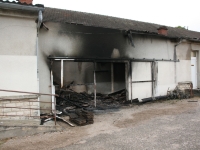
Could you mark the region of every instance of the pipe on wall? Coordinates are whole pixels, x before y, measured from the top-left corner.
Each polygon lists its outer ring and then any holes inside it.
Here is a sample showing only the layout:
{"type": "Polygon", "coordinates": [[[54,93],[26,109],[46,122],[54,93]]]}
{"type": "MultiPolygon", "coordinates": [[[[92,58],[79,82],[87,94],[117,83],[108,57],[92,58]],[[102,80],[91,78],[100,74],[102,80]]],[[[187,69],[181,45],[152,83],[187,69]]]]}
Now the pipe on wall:
{"type": "Polygon", "coordinates": [[[178,45],[182,43],[183,39],[180,39],[180,41],[174,45],[174,61],[178,60],[177,59],[176,48],[178,45]]]}
{"type": "MultiPolygon", "coordinates": [[[[39,42],[38,38],[39,32],[40,27],[43,20],[43,17],[42,10],[39,10],[38,14],[38,18],[37,31],[36,44],[36,48],[37,62],[37,79],[38,89],[38,93],[40,91],[39,86],[40,88],[39,81],[40,81],[39,78],[39,61],[38,63],[39,59],[38,61],[39,54],[38,56],[39,48],[39,42]]],[[[38,97],[38,102],[40,101],[40,97],[38,97]]],[[[40,107],[40,103],[39,102],[39,107],[40,107]]],[[[41,113],[39,112],[38,112],[39,114],[41,113]]],[[[38,111],[40,111],[39,109],[38,111]]]]}
{"type": "Polygon", "coordinates": [[[180,41],[174,45],[174,66],[175,78],[174,76],[175,83],[176,85],[177,79],[176,66],[177,57],[176,48],[176,47],[182,43],[183,39],[180,39],[180,41]]]}

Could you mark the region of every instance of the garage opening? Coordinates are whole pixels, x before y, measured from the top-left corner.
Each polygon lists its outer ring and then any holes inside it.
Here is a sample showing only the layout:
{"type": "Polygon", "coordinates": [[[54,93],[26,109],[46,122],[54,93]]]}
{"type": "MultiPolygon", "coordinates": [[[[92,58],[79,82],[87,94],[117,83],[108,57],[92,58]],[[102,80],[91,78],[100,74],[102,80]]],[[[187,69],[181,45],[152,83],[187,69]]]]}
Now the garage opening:
{"type": "Polygon", "coordinates": [[[57,99],[57,105],[61,107],[72,106],[81,107],[79,108],[88,107],[101,107],[105,108],[114,107],[118,107],[126,101],[126,69],[125,70],[126,65],[125,62],[109,62],[88,60],[66,59],[55,59],[51,61],[51,69],[53,77],[53,85],[55,88],[55,93],[60,96],[57,99]]]}
{"type": "Polygon", "coordinates": [[[97,89],[98,93],[108,94],[114,92],[125,89],[125,63],[104,63],[100,62],[102,63],[96,63],[96,77],[97,89]]]}

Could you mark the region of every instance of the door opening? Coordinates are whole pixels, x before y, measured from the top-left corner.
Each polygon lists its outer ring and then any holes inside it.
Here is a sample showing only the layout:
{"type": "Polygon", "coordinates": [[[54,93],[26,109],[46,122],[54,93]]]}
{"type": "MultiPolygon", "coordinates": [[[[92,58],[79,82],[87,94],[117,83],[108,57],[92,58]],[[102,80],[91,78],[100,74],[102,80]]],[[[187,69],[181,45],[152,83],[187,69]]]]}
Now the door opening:
{"type": "Polygon", "coordinates": [[[197,87],[197,61],[196,57],[191,57],[191,78],[193,85],[193,89],[196,89],[197,87]]]}

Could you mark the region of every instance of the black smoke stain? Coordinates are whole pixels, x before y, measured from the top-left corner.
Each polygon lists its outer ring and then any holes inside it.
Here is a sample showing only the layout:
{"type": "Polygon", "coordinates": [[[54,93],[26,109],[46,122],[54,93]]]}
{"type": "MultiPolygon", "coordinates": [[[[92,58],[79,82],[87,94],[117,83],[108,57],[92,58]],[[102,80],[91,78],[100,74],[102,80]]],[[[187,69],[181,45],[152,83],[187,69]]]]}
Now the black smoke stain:
{"type": "Polygon", "coordinates": [[[65,24],[61,24],[61,28],[59,32],[60,36],[64,36],[62,35],[64,34],[71,39],[70,40],[73,42],[73,50],[71,54],[69,54],[69,56],[74,57],[78,57],[107,58],[111,58],[111,55],[114,48],[119,49],[121,56],[121,57],[125,57],[125,50],[127,46],[131,45],[127,44],[127,40],[128,40],[126,36],[124,36],[124,32],[117,30],[100,28],[96,27],[89,27],[78,25],[65,24]],[[78,44],[82,43],[81,44],[81,45],[78,44]]]}

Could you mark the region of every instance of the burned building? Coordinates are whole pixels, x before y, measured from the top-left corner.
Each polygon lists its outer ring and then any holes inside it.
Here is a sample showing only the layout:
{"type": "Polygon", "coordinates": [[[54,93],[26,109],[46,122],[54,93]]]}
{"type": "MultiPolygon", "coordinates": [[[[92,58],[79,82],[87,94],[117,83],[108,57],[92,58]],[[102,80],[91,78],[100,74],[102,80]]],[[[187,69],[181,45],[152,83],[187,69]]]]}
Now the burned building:
{"type": "MultiPolygon", "coordinates": [[[[198,40],[200,33],[192,31],[153,24],[118,18],[80,12],[50,8],[45,8],[43,26],[40,30],[39,39],[39,66],[40,90],[44,92],[51,92],[50,72],[52,70],[55,86],[61,87],[66,86],[73,82],[73,90],[80,92],[109,94],[109,93],[123,89],[126,89],[126,100],[130,100],[138,98],[140,100],[144,98],[166,95],[168,88],[172,89],[180,82],[187,81],[191,81],[191,53],[199,49],[198,40]],[[197,49],[193,49],[194,44],[197,49]]],[[[45,100],[45,96],[40,98],[45,100]]]]}
{"type": "MultiPolygon", "coordinates": [[[[25,88],[20,88],[19,84],[15,86],[5,86],[4,89],[29,91],[41,93],[46,93],[47,95],[40,95],[38,99],[40,102],[40,113],[49,113],[53,107],[54,97],[47,94],[54,94],[57,89],[65,89],[69,87],[75,92],[80,93],[84,92],[93,96],[95,107],[98,94],[108,94],[125,89],[126,100],[140,99],[139,101],[145,98],[161,96],[166,95],[168,89],[174,89],[179,82],[192,81],[194,88],[200,87],[200,81],[196,74],[200,68],[199,65],[200,33],[184,29],[170,27],[149,23],[94,14],[58,9],[45,7],[44,12],[41,11],[37,18],[42,17],[41,23],[37,30],[38,19],[34,20],[33,26],[35,34],[33,40],[24,43],[33,44],[31,48],[35,48],[34,55],[35,56],[34,67],[24,67],[21,71],[17,70],[9,70],[2,73],[5,77],[8,73],[12,73],[15,77],[15,72],[22,73],[30,70],[34,72],[34,78],[26,82],[25,88]],[[36,89],[26,88],[34,82],[36,89]]],[[[17,51],[13,51],[14,43],[12,40],[11,43],[12,47],[5,46],[5,42],[0,43],[2,49],[0,57],[4,57],[8,53],[13,56],[17,51]]],[[[3,85],[9,85],[9,79],[1,79],[3,85]]],[[[28,37],[29,33],[25,30],[19,30],[28,37]]],[[[1,5],[2,4],[13,5],[12,3],[0,1],[1,5]]],[[[19,55],[25,55],[27,54],[19,51],[19,55]]],[[[3,62],[9,69],[9,63],[3,62]]],[[[11,34],[3,36],[9,38],[11,34]]],[[[15,30],[15,28],[10,28],[9,31],[15,30]]],[[[29,48],[24,47],[27,53],[29,48]]],[[[7,17],[0,15],[1,19],[7,17]]],[[[18,22],[24,22],[23,18],[18,22]]],[[[1,10],[6,8],[2,5],[1,10]]],[[[17,78],[9,77],[13,80],[17,78]]],[[[28,78],[28,75],[23,77],[28,78]]],[[[17,3],[16,5],[23,5],[17,3]]]]}

